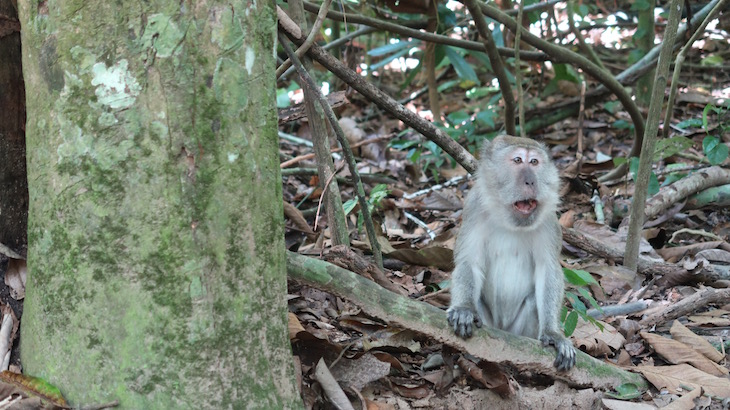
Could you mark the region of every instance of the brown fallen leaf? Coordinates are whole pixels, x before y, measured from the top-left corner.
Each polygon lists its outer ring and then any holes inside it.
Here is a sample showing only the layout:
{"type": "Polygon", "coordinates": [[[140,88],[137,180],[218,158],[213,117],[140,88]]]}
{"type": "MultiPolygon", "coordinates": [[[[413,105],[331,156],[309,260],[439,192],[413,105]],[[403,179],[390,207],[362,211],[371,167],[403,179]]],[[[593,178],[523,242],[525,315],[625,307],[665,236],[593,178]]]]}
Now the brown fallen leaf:
{"type": "Polygon", "coordinates": [[[657,353],[670,363],[674,364],[687,363],[706,373],[717,376],[727,376],[729,372],[727,368],[723,367],[712,361],[689,346],[681,342],[646,332],[641,332],[640,335],[654,348],[657,353]]]}
{"type": "Polygon", "coordinates": [[[691,315],[693,316],[688,316],[688,320],[690,320],[692,325],[696,326],[709,325],[721,327],[725,327],[730,326],[730,318],[714,317],[710,317],[695,315],[691,315]]]}
{"type": "Polygon", "coordinates": [[[575,345],[595,357],[611,354],[622,347],[625,342],[625,337],[612,326],[606,323],[598,321],[604,325],[604,330],[602,331],[595,325],[579,318],[579,322],[573,334],[575,341],[575,345]]]}
{"type": "Polygon", "coordinates": [[[299,332],[304,332],[305,328],[301,324],[299,320],[295,314],[291,312],[288,312],[288,327],[289,339],[294,340],[299,332]]]}
{"type": "Polygon", "coordinates": [[[6,285],[10,287],[10,294],[13,299],[18,300],[24,299],[25,293],[25,288],[27,273],[27,265],[25,260],[9,258],[4,280],[6,285]]]}
{"type": "Polygon", "coordinates": [[[692,390],[684,392],[681,397],[673,401],[666,406],[662,407],[663,410],[692,410],[696,408],[694,400],[702,395],[702,388],[696,388],[692,390]]]}
{"type": "Polygon", "coordinates": [[[725,398],[730,397],[730,381],[725,377],[717,377],[701,371],[687,364],[679,364],[681,365],[663,366],[638,366],[636,369],[641,372],[644,377],[659,390],[666,388],[672,391],[676,391],[684,385],[692,387],[702,387],[706,393],[721,398],[725,398]]]}
{"type": "Polygon", "coordinates": [[[340,359],[330,370],[335,379],[342,385],[351,387],[359,391],[365,386],[371,382],[378,380],[388,375],[390,371],[390,363],[381,361],[370,353],[366,353],[354,360],[345,358],[340,359]]]}
{"type": "Polygon", "coordinates": [[[725,356],[716,349],[705,339],[697,335],[679,322],[680,321],[675,320],[672,325],[670,332],[674,340],[676,340],[694,348],[697,351],[701,353],[706,357],[714,362],[719,363],[725,356]]]}

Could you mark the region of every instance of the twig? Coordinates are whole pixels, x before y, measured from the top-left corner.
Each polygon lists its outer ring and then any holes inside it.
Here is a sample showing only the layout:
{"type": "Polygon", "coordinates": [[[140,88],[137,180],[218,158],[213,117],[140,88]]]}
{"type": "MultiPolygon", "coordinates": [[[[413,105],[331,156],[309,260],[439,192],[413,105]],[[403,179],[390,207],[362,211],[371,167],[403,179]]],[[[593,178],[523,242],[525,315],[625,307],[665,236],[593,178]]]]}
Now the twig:
{"type": "Polygon", "coordinates": [[[642,328],[649,328],[659,323],[663,323],[677,318],[693,312],[699,308],[704,307],[712,303],[723,303],[730,299],[730,288],[723,289],[705,288],[690,296],[685,298],[678,302],[668,305],[666,309],[643,319],[639,322],[642,328]]]}
{"type": "Polygon", "coordinates": [[[499,86],[503,97],[505,113],[504,114],[505,128],[508,135],[515,135],[515,108],[514,97],[506,70],[497,49],[497,47],[481,10],[477,4],[477,0],[462,0],[471,14],[478,32],[482,39],[494,73],[497,77],[499,86]]]}
{"type": "MultiPolygon", "coordinates": [[[[350,23],[361,24],[404,36],[422,40],[439,44],[449,45],[463,49],[486,52],[483,42],[464,40],[443,35],[434,34],[414,28],[409,27],[407,22],[400,22],[395,23],[357,15],[351,15],[347,17],[350,23]]],[[[533,61],[544,61],[549,58],[544,52],[523,52],[523,59],[533,61]]],[[[327,17],[334,20],[345,21],[345,14],[331,10],[327,13],[327,17]]],[[[506,57],[514,57],[514,50],[510,48],[497,47],[500,54],[506,57]]],[[[318,12],[319,5],[304,1],[303,6],[309,12],[318,12]]],[[[416,26],[424,27],[426,25],[416,21],[416,26]]]]}
{"type": "Polygon", "coordinates": [[[718,166],[713,166],[694,173],[673,183],[663,188],[645,203],[644,210],[647,220],[653,218],[668,208],[673,204],[691,195],[709,188],[730,183],[730,170],[725,169],[718,166]]]}
{"type": "Polygon", "coordinates": [[[656,69],[656,73],[651,96],[648,116],[642,144],[638,174],[635,179],[634,194],[631,205],[629,227],[625,250],[624,265],[632,271],[636,271],[638,261],[640,241],[641,237],[640,232],[644,223],[647,192],[652,164],[653,155],[661,113],[671,57],[681,14],[682,5],[681,0],[672,0],[669,10],[669,17],[664,36],[664,42],[656,69]]]}
{"type": "MultiPolygon", "coordinates": [[[[335,49],[352,40],[358,37],[372,33],[378,31],[376,27],[365,26],[351,33],[341,37],[323,46],[325,50],[335,49]]],[[[296,70],[291,66],[277,79],[281,80],[286,78],[296,70]]]]}
{"type": "MultiPolygon", "coordinates": [[[[631,96],[622,85],[610,74],[586,58],[563,47],[546,41],[532,34],[511,18],[492,4],[480,3],[481,10],[486,15],[503,24],[515,33],[521,29],[524,41],[533,46],[548,53],[555,62],[566,62],[575,65],[594,78],[616,95],[618,99],[629,114],[634,125],[635,133],[635,139],[642,140],[644,133],[644,120],[641,112],[631,96]]],[[[636,152],[632,151],[631,156],[638,156],[639,147],[636,152]]]]}
{"type": "MultiPolygon", "coordinates": [[[[435,126],[399,104],[392,98],[365,80],[361,76],[349,69],[315,44],[308,51],[309,55],[342,80],[367,98],[434,142],[453,158],[469,172],[474,173],[476,169],[476,160],[468,151],[447,134],[435,126]]],[[[296,43],[303,41],[300,28],[278,7],[279,25],[289,38],[296,43]]]]}
{"type": "Polygon", "coordinates": [[[585,42],[585,40],[581,33],[581,32],[577,25],[575,24],[573,12],[574,8],[574,2],[571,0],[568,3],[568,8],[567,13],[571,32],[573,33],[578,43],[578,46],[582,52],[588,56],[595,64],[605,71],[608,71],[592,47],[589,47],[585,42]]]}
{"type": "MultiPolygon", "coordinates": [[[[526,131],[524,127],[525,123],[524,100],[524,94],[522,86],[522,72],[520,64],[521,35],[522,31],[518,30],[515,36],[515,80],[517,89],[518,109],[518,120],[521,137],[526,137],[526,131]]],[[[517,18],[518,24],[522,24],[523,19],[524,5],[525,0],[520,0],[517,18]]]]}
{"type": "MultiPolygon", "coordinates": [[[[326,205],[325,209],[332,245],[342,244],[349,245],[350,241],[346,217],[344,211],[340,190],[337,182],[333,176],[336,172],[332,158],[329,135],[330,131],[322,109],[316,101],[317,95],[321,94],[317,85],[312,88],[307,82],[299,82],[304,93],[304,104],[310,126],[319,175],[319,183],[323,190],[322,194],[326,205]],[[329,190],[322,185],[329,180],[329,190]]],[[[290,19],[291,24],[297,27],[297,31],[301,34],[306,26],[306,18],[301,0],[289,0],[289,8],[297,23],[290,19]]],[[[311,69],[312,63],[310,59],[304,58],[305,69],[311,69]]]]}
{"type": "MultiPolygon", "coordinates": [[[[280,166],[281,169],[287,168],[301,161],[311,159],[315,157],[315,153],[309,153],[291,159],[281,163],[280,166]]],[[[392,135],[385,135],[379,137],[363,140],[351,145],[350,148],[355,148],[372,143],[374,143],[392,138],[392,135]]],[[[342,148],[335,148],[331,150],[332,154],[342,151],[342,148]]]]}
{"type": "Polygon", "coordinates": [[[404,212],[405,215],[407,219],[412,221],[425,230],[431,240],[435,239],[436,235],[428,226],[426,223],[415,217],[415,216],[408,212],[404,212]]]}
{"type": "Polygon", "coordinates": [[[662,134],[664,139],[668,138],[670,121],[672,117],[674,103],[678,86],[682,65],[686,57],[687,52],[689,51],[694,43],[704,31],[709,22],[713,20],[719,11],[722,10],[727,1],[728,0],[720,0],[709,13],[692,36],[682,48],[678,54],[675,60],[674,70],[664,120],[663,132],[662,134]]]}
{"type": "MultiPolygon", "coordinates": [[[[332,0],[324,0],[320,6],[316,19],[305,41],[295,52],[298,58],[302,58],[308,49],[310,48],[319,32],[324,21],[330,4],[332,0]]],[[[285,61],[276,69],[276,77],[277,79],[288,69],[291,64],[291,59],[285,61]]]]}
{"type": "Polygon", "coordinates": [[[603,306],[600,310],[593,308],[587,310],[586,314],[596,319],[601,319],[609,317],[627,315],[645,310],[649,305],[648,301],[636,301],[617,305],[603,306]]]}
{"type": "MultiPolygon", "coordinates": [[[[585,112],[585,96],[586,84],[585,79],[581,77],[580,100],[580,104],[578,118],[578,133],[577,137],[578,143],[577,157],[580,161],[582,159],[584,146],[583,145],[583,132],[585,112]]],[[[581,162],[579,162],[579,171],[580,169],[581,162]]]]}
{"type": "Polygon", "coordinates": [[[358,172],[353,154],[348,141],[344,134],[334,113],[328,102],[304,67],[296,54],[295,54],[281,32],[279,35],[280,43],[296,68],[301,79],[304,82],[312,89],[330,124],[343,150],[342,151],[352,177],[355,182],[357,195],[370,244],[375,260],[377,266],[381,269],[383,268],[382,255],[368,205],[363,185],[358,172]]]}
{"type": "Polygon", "coordinates": [[[402,196],[405,199],[411,200],[419,196],[427,194],[434,191],[440,190],[444,188],[458,184],[469,178],[469,177],[465,175],[452,178],[442,184],[433,185],[428,188],[424,189],[411,193],[407,193],[402,196]]]}

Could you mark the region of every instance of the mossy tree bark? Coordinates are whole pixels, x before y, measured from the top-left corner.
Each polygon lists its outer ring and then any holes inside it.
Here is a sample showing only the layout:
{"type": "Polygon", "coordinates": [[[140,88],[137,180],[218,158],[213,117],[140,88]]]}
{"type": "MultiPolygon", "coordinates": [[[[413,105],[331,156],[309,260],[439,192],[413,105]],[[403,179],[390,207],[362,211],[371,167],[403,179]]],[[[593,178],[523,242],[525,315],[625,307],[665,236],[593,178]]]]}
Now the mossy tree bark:
{"type": "Polygon", "coordinates": [[[282,209],[274,89],[275,2],[154,0],[137,2],[22,0],[19,5],[28,109],[27,138],[29,192],[29,278],[22,327],[22,362],[26,371],[56,384],[74,405],[119,400],[122,408],[151,409],[192,408],[287,408],[299,406],[286,327],[285,276],[282,209]]]}

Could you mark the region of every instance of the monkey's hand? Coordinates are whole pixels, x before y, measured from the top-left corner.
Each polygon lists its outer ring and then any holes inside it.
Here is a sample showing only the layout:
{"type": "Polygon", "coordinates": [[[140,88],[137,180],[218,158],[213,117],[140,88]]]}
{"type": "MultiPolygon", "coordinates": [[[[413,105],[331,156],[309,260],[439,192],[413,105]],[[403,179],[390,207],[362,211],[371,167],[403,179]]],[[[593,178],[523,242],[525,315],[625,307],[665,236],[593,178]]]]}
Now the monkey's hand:
{"type": "Polygon", "coordinates": [[[566,338],[559,334],[550,332],[542,335],[540,338],[543,346],[554,345],[557,351],[557,355],[553,365],[560,371],[564,371],[568,370],[574,366],[576,361],[576,354],[575,349],[570,341],[566,338]]]}
{"type": "Polygon", "coordinates": [[[453,328],[455,333],[462,338],[468,338],[472,336],[473,330],[473,324],[479,327],[483,326],[480,320],[470,308],[462,307],[450,307],[447,311],[447,318],[448,322],[453,328]]]}

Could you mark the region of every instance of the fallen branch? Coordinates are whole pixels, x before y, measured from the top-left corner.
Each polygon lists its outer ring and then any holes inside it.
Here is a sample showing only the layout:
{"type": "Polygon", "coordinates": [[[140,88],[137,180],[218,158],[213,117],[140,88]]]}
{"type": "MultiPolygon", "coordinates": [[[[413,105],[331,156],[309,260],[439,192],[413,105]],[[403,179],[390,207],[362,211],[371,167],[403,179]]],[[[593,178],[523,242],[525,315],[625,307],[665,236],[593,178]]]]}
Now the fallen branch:
{"type": "Polygon", "coordinates": [[[645,210],[646,220],[651,219],[673,205],[675,203],[691,195],[709,188],[730,183],[730,171],[717,166],[713,166],[694,173],[662,189],[655,195],[646,201],[645,210]]]}
{"type": "Polygon", "coordinates": [[[627,383],[632,383],[646,390],[646,383],[640,375],[628,372],[608,363],[600,361],[578,350],[576,367],[568,372],[557,372],[553,365],[555,353],[553,349],[545,348],[536,340],[485,327],[476,330],[472,338],[465,340],[455,335],[447,323],[445,312],[431,305],[398,295],[384,289],[378,285],[349,271],[323,261],[287,251],[287,268],[290,279],[334,294],[347,299],[361,307],[365,313],[378,318],[391,325],[417,332],[484,360],[509,366],[517,371],[544,375],[567,382],[570,386],[609,389],[627,383]]]}
{"type": "Polygon", "coordinates": [[[723,289],[705,288],[696,293],[677,302],[669,305],[662,311],[647,317],[643,319],[639,322],[642,328],[649,328],[657,324],[666,322],[688,314],[694,312],[699,308],[706,306],[711,303],[726,302],[730,299],[730,288],[723,289]]]}

